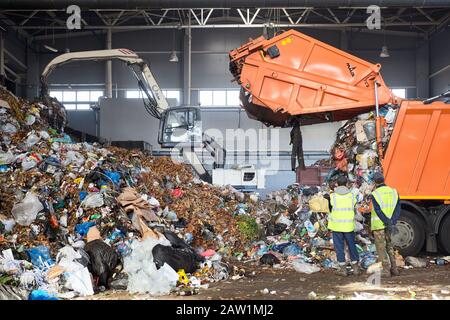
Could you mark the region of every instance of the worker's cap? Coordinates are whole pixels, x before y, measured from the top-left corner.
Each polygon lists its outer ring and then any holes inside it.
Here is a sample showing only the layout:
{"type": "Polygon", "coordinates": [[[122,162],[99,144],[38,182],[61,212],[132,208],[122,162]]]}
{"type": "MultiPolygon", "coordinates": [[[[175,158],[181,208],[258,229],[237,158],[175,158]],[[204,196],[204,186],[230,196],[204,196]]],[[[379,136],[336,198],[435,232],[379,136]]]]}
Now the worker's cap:
{"type": "Polygon", "coordinates": [[[377,171],[377,172],[374,173],[373,178],[374,182],[378,184],[383,183],[384,181],[384,176],[382,172],[377,171]]]}

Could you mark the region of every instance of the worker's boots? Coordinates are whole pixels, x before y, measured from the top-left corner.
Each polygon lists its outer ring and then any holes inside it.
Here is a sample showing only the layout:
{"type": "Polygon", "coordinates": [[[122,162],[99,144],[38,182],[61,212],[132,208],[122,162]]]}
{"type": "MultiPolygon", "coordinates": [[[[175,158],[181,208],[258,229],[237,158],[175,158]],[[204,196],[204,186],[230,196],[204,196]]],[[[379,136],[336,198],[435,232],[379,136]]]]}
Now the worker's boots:
{"type": "Polygon", "coordinates": [[[345,264],[340,264],[339,263],[338,268],[335,272],[337,275],[345,277],[348,275],[347,269],[345,264]]]}
{"type": "Polygon", "coordinates": [[[359,262],[352,262],[351,266],[352,266],[353,271],[353,275],[358,276],[362,274],[362,272],[361,268],[358,263],[359,262]]]}
{"type": "Polygon", "coordinates": [[[390,261],[391,263],[390,272],[392,276],[399,276],[400,274],[396,264],[396,261],[395,256],[389,255],[390,261]]]}

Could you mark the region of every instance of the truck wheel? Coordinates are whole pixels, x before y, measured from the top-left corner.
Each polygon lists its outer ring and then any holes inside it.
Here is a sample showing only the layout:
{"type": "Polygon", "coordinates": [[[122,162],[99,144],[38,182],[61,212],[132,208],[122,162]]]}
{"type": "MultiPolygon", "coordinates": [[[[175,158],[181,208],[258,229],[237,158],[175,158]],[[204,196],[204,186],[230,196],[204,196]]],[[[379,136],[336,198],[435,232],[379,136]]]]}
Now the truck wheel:
{"type": "Polygon", "coordinates": [[[450,215],[447,215],[442,222],[439,228],[439,232],[438,236],[439,240],[439,243],[442,249],[448,254],[450,254],[450,215]]]}
{"type": "Polygon", "coordinates": [[[402,210],[401,214],[398,220],[396,225],[399,232],[395,235],[392,236],[392,242],[395,248],[399,250],[400,254],[403,256],[415,256],[420,253],[424,245],[425,235],[425,230],[423,227],[423,221],[415,214],[409,211],[402,210]]]}

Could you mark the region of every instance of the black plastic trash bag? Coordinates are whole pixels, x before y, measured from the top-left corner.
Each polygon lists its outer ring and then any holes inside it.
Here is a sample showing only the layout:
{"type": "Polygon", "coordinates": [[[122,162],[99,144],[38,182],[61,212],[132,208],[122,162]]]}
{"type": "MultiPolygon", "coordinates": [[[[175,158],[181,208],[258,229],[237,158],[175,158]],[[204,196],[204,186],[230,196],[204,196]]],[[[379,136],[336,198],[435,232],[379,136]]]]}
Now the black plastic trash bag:
{"type": "Polygon", "coordinates": [[[260,259],[260,264],[264,265],[268,265],[272,266],[275,264],[279,264],[280,262],[280,260],[274,255],[270,253],[265,253],[260,259]]]}
{"type": "Polygon", "coordinates": [[[288,226],[282,223],[269,223],[266,227],[266,235],[269,236],[275,236],[281,234],[287,227],[288,226]]]}
{"type": "Polygon", "coordinates": [[[173,248],[180,249],[186,249],[192,251],[191,247],[182,239],[178,237],[175,233],[169,230],[165,230],[163,234],[164,234],[165,238],[170,242],[173,248]]]}
{"type": "Polygon", "coordinates": [[[158,269],[166,263],[170,266],[176,271],[183,269],[187,273],[192,273],[196,271],[197,267],[197,262],[201,262],[201,257],[194,253],[190,250],[183,249],[179,249],[168,246],[158,244],[153,248],[152,252],[154,261],[158,269]]]}
{"type": "Polygon", "coordinates": [[[117,253],[109,246],[100,239],[97,239],[87,243],[84,249],[89,255],[90,261],[88,268],[91,273],[99,278],[97,286],[103,286],[108,288],[108,280],[112,275],[115,269],[119,262],[119,257],[117,253]]]}

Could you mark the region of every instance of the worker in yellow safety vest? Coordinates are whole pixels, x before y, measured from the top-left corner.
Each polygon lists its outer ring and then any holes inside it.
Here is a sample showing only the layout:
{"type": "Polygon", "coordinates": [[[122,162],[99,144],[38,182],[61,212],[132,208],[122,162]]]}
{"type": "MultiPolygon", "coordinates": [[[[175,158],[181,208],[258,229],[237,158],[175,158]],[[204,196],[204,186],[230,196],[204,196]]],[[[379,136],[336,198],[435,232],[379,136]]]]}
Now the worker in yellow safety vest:
{"type": "Polygon", "coordinates": [[[356,198],[347,186],[348,180],[346,176],[340,176],[337,180],[337,186],[334,190],[334,192],[330,194],[329,199],[330,213],[328,219],[328,229],[332,231],[333,243],[338,262],[338,267],[337,274],[343,276],[348,276],[347,265],[345,257],[345,243],[347,243],[350,255],[352,269],[354,275],[361,275],[361,270],[359,264],[359,256],[356,248],[355,239],[355,223],[354,219],[355,215],[355,210],[356,198]]]}
{"type": "Polygon", "coordinates": [[[372,193],[371,227],[375,240],[375,244],[379,262],[381,261],[383,269],[380,275],[388,277],[392,275],[400,275],[396,264],[395,254],[391,239],[391,236],[397,232],[395,225],[400,215],[401,209],[398,193],[395,189],[388,186],[384,183],[384,175],[380,172],[375,172],[373,178],[377,188],[372,193]]]}

